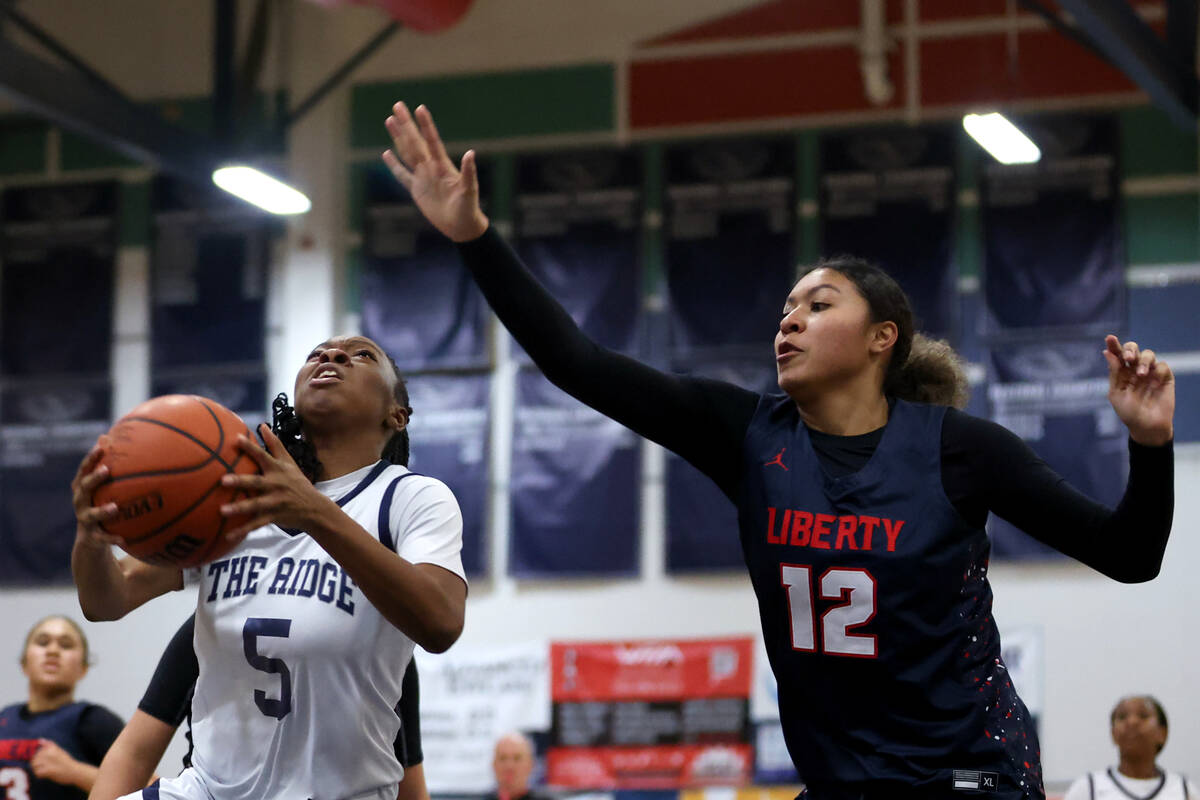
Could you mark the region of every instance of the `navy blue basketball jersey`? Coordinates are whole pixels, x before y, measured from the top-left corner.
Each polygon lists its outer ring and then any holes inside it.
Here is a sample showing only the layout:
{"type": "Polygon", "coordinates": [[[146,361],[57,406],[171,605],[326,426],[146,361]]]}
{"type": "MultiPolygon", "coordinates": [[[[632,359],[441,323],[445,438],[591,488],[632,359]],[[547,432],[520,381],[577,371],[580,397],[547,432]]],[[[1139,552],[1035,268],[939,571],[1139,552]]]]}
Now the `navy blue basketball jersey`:
{"type": "Polygon", "coordinates": [[[79,701],[51,711],[32,714],[23,711],[23,705],[13,705],[0,710],[0,800],[34,800],[66,798],[86,798],[87,793],[73,786],[67,786],[35,777],[29,764],[38,748],[38,739],[51,739],[76,760],[94,763],[87,753],[86,745],[78,734],[80,718],[92,704],[79,701]]]}
{"type": "Polygon", "coordinates": [[[943,492],[940,461],[943,408],[896,401],[875,453],[857,473],[835,478],[823,470],[793,401],[782,394],[762,397],[746,437],[739,509],[740,538],[758,602],[767,652],[778,683],[781,720],[788,750],[813,798],[963,798],[975,795],[1009,799],[1043,797],[1036,732],[1000,657],[1000,638],[991,614],[992,595],[986,577],[990,546],[984,530],[965,523],[943,492]]]}

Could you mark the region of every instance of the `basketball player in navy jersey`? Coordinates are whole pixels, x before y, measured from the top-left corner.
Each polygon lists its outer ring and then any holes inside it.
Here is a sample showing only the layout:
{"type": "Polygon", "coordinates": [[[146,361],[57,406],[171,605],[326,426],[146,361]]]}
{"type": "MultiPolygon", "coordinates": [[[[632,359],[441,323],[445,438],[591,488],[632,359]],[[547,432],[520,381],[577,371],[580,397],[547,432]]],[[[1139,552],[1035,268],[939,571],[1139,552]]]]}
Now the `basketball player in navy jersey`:
{"type": "Polygon", "coordinates": [[[1170,368],[1133,342],[1105,341],[1112,406],[1131,434],[1128,490],[1115,511],[1098,505],[1067,485],[1017,437],[999,426],[936,403],[961,394],[949,350],[914,335],[911,310],[900,287],[878,268],[852,258],[823,262],[806,272],[785,299],[774,343],[781,394],[761,395],[718,381],[667,374],[595,345],[527,271],[480,210],[474,152],[466,153],[459,168],[449,159],[428,110],[398,103],[385,123],[395,147],[382,158],[430,222],[453,241],[496,314],[550,380],[569,394],[683,457],[713,479],[739,510],[740,539],[757,599],[768,656],[779,686],[780,715],[788,749],[812,800],[933,800],[979,794],[1009,800],[1044,798],[1035,728],[1007,674],[991,609],[985,520],[993,512],[1057,549],[1122,582],[1148,581],[1157,574],[1172,522],[1174,385],[1170,368]]]}
{"type": "Polygon", "coordinates": [[[200,671],[192,701],[193,766],[147,790],[147,797],[168,800],[265,800],[269,798],[395,800],[402,772],[393,750],[403,673],[416,643],[432,652],[444,652],[461,633],[467,588],[461,563],[461,514],[452,493],[438,480],[413,473],[396,461],[407,451],[408,398],[395,365],[377,344],[363,336],[333,337],[315,347],[297,375],[293,425],[276,418],[284,441],[265,424],[258,429],[267,449],[241,436],[238,444],[261,467],[261,475],[226,475],[224,485],[252,494],[221,509],[228,515],[247,514],[252,521],[227,534],[240,544],[225,557],[187,573],[130,559],[117,560],[99,524],[116,514],[114,505],[92,506],[93,491],[109,474],[99,463],[99,444],[84,460],[72,485],[78,526],[72,565],[81,606],[89,619],[117,619],[158,595],[192,584],[197,592],[194,644],[200,671]]]}
{"type": "Polygon", "coordinates": [[[97,704],[75,701],[75,687],[87,673],[89,654],[86,636],[74,621],[64,616],[51,616],[40,621],[28,632],[19,663],[28,681],[27,702],[0,709],[0,800],[85,800],[96,779],[99,764],[121,729],[122,721],[109,710],[97,704]]]}

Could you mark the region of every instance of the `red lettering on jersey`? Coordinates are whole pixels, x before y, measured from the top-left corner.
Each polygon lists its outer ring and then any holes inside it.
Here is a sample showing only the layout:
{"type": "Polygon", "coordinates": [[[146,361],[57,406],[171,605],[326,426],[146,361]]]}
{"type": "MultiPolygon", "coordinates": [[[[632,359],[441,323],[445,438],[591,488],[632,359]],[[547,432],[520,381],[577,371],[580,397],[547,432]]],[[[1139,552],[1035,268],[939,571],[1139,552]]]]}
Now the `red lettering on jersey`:
{"type": "Polygon", "coordinates": [[[872,550],[872,539],[874,530],[881,522],[880,518],[872,516],[859,516],[858,519],[863,528],[862,549],[867,550],[872,550]]]}
{"type": "Polygon", "coordinates": [[[815,515],[810,542],[810,546],[817,549],[831,549],[831,544],[820,537],[829,535],[832,532],[830,526],[838,517],[828,514],[819,513],[815,515]]]}
{"type": "Polygon", "coordinates": [[[39,748],[39,741],[35,739],[6,739],[0,741],[0,760],[23,761],[30,761],[39,748]]]}
{"type": "Polygon", "coordinates": [[[781,536],[777,538],[774,532],[776,515],[776,507],[767,507],[768,515],[766,537],[768,544],[780,544],[784,543],[781,536]]]}
{"type": "Polygon", "coordinates": [[[809,542],[813,520],[813,516],[810,512],[797,510],[793,513],[790,544],[794,546],[807,546],[809,542]]]}
{"type": "Polygon", "coordinates": [[[904,520],[892,520],[884,517],[883,522],[888,543],[887,547],[888,552],[894,552],[897,538],[905,522],[904,520]]]}
{"type": "Polygon", "coordinates": [[[843,539],[848,543],[846,549],[855,550],[859,549],[854,538],[854,534],[858,526],[858,518],[852,514],[848,516],[839,516],[836,539],[834,545],[834,549],[843,549],[843,539]]]}

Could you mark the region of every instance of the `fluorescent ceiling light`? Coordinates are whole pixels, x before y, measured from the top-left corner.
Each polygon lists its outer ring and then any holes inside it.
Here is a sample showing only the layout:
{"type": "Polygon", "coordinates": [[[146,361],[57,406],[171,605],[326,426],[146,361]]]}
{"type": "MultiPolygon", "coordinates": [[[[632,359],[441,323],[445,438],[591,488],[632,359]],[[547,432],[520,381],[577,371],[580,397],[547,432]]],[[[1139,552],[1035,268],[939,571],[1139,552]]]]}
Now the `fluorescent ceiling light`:
{"type": "Polygon", "coordinates": [[[1015,164],[1036,163],[1040,158],[1041,152],[1034,142],[1005,117],[997,112],[985,114],[968,114],[963,117],[962,126],[972,138],[999,162],[1005,164],[1015,164]]]}
{"type": "Polygon", "coordinates": [[[250,166],[234,165],[216,169],[212,174],[212,181],[220,188],[271,213],[281,215],[301,214],[310,210],[311,202],[304,194],[282,182],[250,166]]]}

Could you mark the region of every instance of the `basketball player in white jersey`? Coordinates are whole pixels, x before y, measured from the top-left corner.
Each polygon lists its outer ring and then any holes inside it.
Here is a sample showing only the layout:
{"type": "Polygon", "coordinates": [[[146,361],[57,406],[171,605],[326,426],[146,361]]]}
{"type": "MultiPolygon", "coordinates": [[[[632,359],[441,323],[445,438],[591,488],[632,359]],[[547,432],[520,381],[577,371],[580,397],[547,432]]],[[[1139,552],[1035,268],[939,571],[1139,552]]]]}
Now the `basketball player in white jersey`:
{"type": "Polygon", "coordinates": [[[295,411],[303,436],[296,429],[288,447],[264,424],[259,430],[267,450],[243,438],[239,445],[259,463],[262,475],[226,475],[225,485],[254,494],[223,509],[228,515],[249,514],[253,521],[228,534],[243,541],[225,557],[187,573],[114,555],[98,525],[114,515],[115,506],[92,506],[92,492],[107,476],[96,447],[85,459],[73,484],[78,527],[71,563],[82,608],[89,620],[116,619],[160,594],[190,585],[197,591],[195,646],[200,671],[193,702],[194,766],[131,797],[168,800],[394,800],[402,772],[393,752],[402,677],[415,642],[431,652],[443,652],[456,640],[463,626],[466,584],[461,563],[461,513],[445,484],[385,460],[408,422],[407,396],[395,366],[377,344],[363,337],[343,337],[318,344],[297,376],[295,411]]]}

